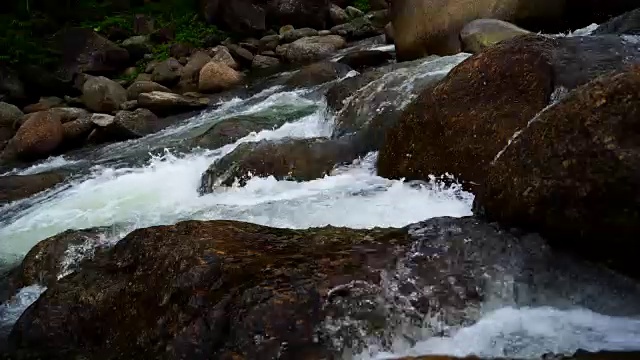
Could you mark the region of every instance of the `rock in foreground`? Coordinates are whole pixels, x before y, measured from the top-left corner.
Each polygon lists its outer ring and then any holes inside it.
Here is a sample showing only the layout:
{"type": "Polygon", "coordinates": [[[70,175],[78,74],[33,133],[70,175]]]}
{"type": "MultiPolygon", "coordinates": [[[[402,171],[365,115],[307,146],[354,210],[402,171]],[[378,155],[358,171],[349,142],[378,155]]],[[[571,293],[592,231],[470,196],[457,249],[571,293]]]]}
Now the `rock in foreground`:
{"type": "Polygon", "coordinates": [[[42,191],[49,189],[65,180],[66,174],[58,172],[47,172],[31,175],[20,175],[0,176],[0,205],[10,202],[30,197],[31,196],[42,191]]]}
{"type": "MultiPolygon", "coordinates": [[[[187,222],[138,230],[128,235],[109,251],[100,252],[77,272],[53,284],[20,318],[8,340],[14,357],[58,359],[80,358],[103,359],[161,358],[166,359],[339,359],[346,347],[359,351],[365,346],[368,335],[390,340],[401,328],[406,336],[419,336],[408,332],[411,319],[419,321],[440,312],[443,322],[454,326],[473,322],[477,316],[480,303],[497,295],[495,291],[508,277],[524,292],[535,290],[546,300],[591,291],[590,296],[574,297],[577,305],[592,306],[604,312],[621,312],[622,308],[637,307],[640,290],[616,288],[626,280],[553,255],[537,236],[517,237],[472,218],[437,218],[400,229],[355,230],[329,227],[305,230],[278,229],[231,221],[187,222]],[[602,293],[617,291],[615,299],[602,299],[602,293]],[[346,316],[358,322],[334,322],[346,316]],[[593,289],[594,275],[601,285],[593,289]],[[331,342],[335,338],[343,339],[342,345],[331,342]],[[403,306],[397,306],[399,299],[407,299],[403,306]]],[[[515,299],[517,305],[527,306],[521,299],[515,299]]]]}
{"type": "Polygon", "coordinates": [[[634,251],[640,232],[640,103],[640,68],[625,73],[596,80],[572,92],[561,102],[542,113],[497,158],[488,169],[488,176],[477,197],[476,207],[490,218],[505,224],[541,232],[555,244],[603,262],[636,277],[640,276],[634,251]]]}

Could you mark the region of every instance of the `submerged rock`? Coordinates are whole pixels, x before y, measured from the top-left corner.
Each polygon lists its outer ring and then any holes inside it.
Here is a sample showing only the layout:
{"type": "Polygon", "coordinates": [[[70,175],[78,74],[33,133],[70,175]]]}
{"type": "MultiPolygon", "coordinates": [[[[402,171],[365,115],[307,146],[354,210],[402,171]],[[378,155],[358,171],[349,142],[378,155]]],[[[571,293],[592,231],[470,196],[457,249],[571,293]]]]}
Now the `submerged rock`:
{"type": "Polygon", "coordinates": [[[235,116],[235,117],[223,120],[215,124],[201,135],[197,136],[194,140],[194,146],[212,149],[216,149],[228,144],[230,144],[248,135],[253,132],[258,132],[262,130],[276,128],[287,122],[296,120],[307,115],[311,114],[316,110],[316,106],[299,106],[293,107],[284,106],[271,108],[267,111],[251,114],[235,116]]]}
{"type": "Polygon", "coordinates": [[[348,65],[330,61],[324,61],[305,66],[294,74],[286,81],[286,85],[293,87],[308,87],[322,84],[339,78],[344,76],[352,70],[348,65]]]}
{"type": "Polygon", "coordinates": [[[252,176],[265,177],[272,176],[280,180],[307,181],[317,179],[329,174],[337,165],[350,162],[358,156],[349,142],[345,141],[330,140],[323,138],[311,138],[309,139],[285,139],[281,141],[271,141],[265,140],[258,142],[241,144],[232,152],[213,163],[203,175],[201,180],[200,193],[208,193],[218,186],[231,186],[236,182],[242,187],[252,176]]]}
{"type": "Polygon", "coordinates": [[[356,230],[330,227],[304,230],[278,229],[232,221],[186,222],[137,230],[128,235],[110,250],[97,253],[91,262],[51,286],[23,315],[13,329],[9,340],[11,356],[59,358],[163,358],[168,359],[243,358],[323,359],[341,358],[345,351],[360,352],[372,337],[387,345],[399,333],[412,342],[443,335],[415,325],[439,315],[443,329],[471,324],[479,317],[481,304],[502,301],[519,306],[567,306],[556,301],[569,295],[576,306],[587,306],[609,314],[637,311],[640,294],[638,287],[615,275],[552,253],[539,237],[530,235],[517,236],[472,218],[436,218],[401,229],[372,229],[356,230]],[[615,292],[616,296],[604,299],[602,295],[615,292]],[[523,297],[515,294],[537,294],[523,297]]]}
{"type": "Polygon", "coordinates": [[[531,33],[508,22],[495,19],[477,19],[469,23],[463,27],[460,33],[460,39],[462,43],[462,51],[473,53],[478,53],[482,51],[486,48],[494,45],[502,41],[523,35],[531,33]]]}
{"type": "Polygon", "coordinates": [[[640,279],[636,256],[631,249],[636,245],[640,231],[640,157],[638,127],[640,123],[640,68],[622,74],[600,78],[574,91],[561,101],[540,114],[514,140],[495,156],[488,169],[488,175],[478,193],[476,208],[489,218],[510,226],[515,226],[539,232],[548,237],[552,244],[601,262],[640,279]]]}
{"type": "Polygon", "coordinates": [[[26,198],[45,190],[49,189],[65,180],[67,176],[66,174],[59,172],[46,172],[32,175],[14,175],[0,176],[0,205],[26,198]]]}
{"type": "Polygon", "coordinates": [[[384,177],[428,180],[430,175],[438,176],[448,172],[469,184],[482,184],[491,161],[515,133],[521,129],[539,112],[549,104],[555,88],[558,95],[585,83],[597,76],[614,71],[620,71],[630,64],[640,62],[640,52],[637,47],[615,36],[589,37],[573,37],[553,39],[529,35],[504,41],[468,59],[453,69],[441,83],[432,90],[426,90],[405,109],[398,124],[388,132],[378,163],[379,174],[384,177]]]}

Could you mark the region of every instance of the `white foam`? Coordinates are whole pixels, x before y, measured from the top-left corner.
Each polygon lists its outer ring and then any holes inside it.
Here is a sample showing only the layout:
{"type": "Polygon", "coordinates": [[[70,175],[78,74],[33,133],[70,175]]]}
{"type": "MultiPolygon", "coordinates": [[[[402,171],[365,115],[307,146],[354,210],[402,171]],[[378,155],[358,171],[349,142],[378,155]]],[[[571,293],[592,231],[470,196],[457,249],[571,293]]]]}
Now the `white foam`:
{"type": "Polygon", "coordinates": [[[0,326],[5,327],[14,324],[25,310],[38,299],[41,294],[46,290],[46,288],[38,285],[31,285],[23,288],[12,298],[0,306],[0,326]]]}
{"type": "Polygon", "coordinates": [[[397,350],[392,353],[380,351],[374,347],[370,348],[369,352],[359,355],[357,359],[389,359],[401,356],[432,355],[447,355],[461,357],[473,355],[490,358],[497,357],[512,357],[520,359],[538,358],[544,353],[571,354],[581,348],[588,351],[609,350],[640,350],[640,318],[626,318],[601,315],[585,309],[561,310],[549,307],[529,308],[518,308],[506,307],[486,314],[476,324],[455,331],[453,335],[448,337],[435,337],[421,341],[411,347],[406,344],[396,344],[397,350]]]}
{"type": "Polygon", "coordinates": [[[54,156],[47,159],[39,163],[29,167],[25,169],[15,169],[0,175],[0,176],[11,175],[31,175],[40,173],[56,169],[62,167],[79,163],[79,160],[71,160],[67,159],[63,156],[54,156]]]}

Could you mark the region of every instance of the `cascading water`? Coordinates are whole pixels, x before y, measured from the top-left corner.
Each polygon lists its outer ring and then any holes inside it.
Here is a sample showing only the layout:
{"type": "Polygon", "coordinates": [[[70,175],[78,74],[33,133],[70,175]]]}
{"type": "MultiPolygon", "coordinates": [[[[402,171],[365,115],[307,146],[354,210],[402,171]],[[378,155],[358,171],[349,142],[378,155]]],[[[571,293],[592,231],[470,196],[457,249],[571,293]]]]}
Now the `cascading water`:
{"type": "MultiPolygon", "coordinates": [[[[327,113],[321,93],[325,87],[288,91],[276,86],[245,99],[232,99],[216,109],[189,119],[186,123],[140,139],[106,146],[89,154],[78,153],[50,159],[27,169],[16,169],[10,174],[32,174],[54,169],[72,169],[77,175],[66,184],[30,198],[0,207],[0,262],[14,265],[38,241],[66,230],[105,226],[111,227],[103,242],[114,243],[134,229],[189,219],[232,219],[279,227],[297,228],[330,225],[358,228],[383,227],[399,227],[433,217],[470,215],[473,196],[455,187],[447,187],[434,181],[429,183],[407,183],[385,179],[375,175],[376,153],[371,153],[349,165],[336,168],[330,176],[307,182],[278,181],[273,178],[252,178],[245,187],[217,189],[211,194],[199,196],[197,191],[202,173],[211,163],[232,151],[238,144],[266,139],[328,137],[333,133],[333,118],[327,113]],[[241,114],[254,114],[283,107],[316,107],[312,114],[288,122],[280,127],[251,134],[235,143],[213,150],[184,148],[184,143],[218,121],[241,114]]],[[[640,318],[602,316],[587,309],[559,309],[551,307],[514,307],[513,303],[505,300],[480,313],[472,326],[449,329],[444,337],[419,336],[411,342],[396,340],[390,348],[381,349],[374,340],[365,352],[344,356],[359,359],[382,359],[402,355],[434,354],[536,357],[547,352],[570,352],[578,349],[640,349],[640,318]]],[[[24,309],[35,300],[44,289],[38,286],[30,286],[21,290],[12,301],[0,306],[0,329],[10,326],[24,309]]],[[[418,64],[413,68],[400,69],[404,84],[403,91],[413,92],[412,83],[428,75],[420,72],[426,68],[435,73],[447,71],[467,57],[458,55],[437,60],[441,68],[418,64]]],[[[391,72],[378,81],[395,81],[391,72]]],[[[398,99],[397,107],[406,105],[407,98],[398,99]]],[[[437,326],[435,317],[429,327],[437,326]]]]}

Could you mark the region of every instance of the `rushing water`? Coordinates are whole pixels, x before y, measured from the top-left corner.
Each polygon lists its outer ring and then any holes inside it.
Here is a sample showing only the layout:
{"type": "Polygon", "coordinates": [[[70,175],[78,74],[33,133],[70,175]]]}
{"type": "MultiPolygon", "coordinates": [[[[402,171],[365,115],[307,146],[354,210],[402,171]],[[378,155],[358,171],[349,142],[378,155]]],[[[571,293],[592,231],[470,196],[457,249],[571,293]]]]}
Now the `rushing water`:
{"type": "MultiPolygon", "coordinates": [[[[14,169],[10,174],[31,174],[56,169],[71,169],[77,174],[69,182],[28,199],[0,207],[0,258],[5,264],[17,262],[38,241],[67,229],[112,226],[114,230],[106,241],[115,242],[133,229],[161,224],[169,224],[188,219],[232,219],[279,227],[297,228],[330,225],[364,228],[379,226],[399,227],[433,217],[470,215],[473,196],[454,187],[446,187],[437,183],[407,183],[385,179],[375,175],[376,153],[372,153],[350,165],[337,168],[330,176],[307,182],[278,181],[273,178],[253,178],[243,188],[218,189],[211,194],[199,196],[197,191],[201,175],[212,162],[233,150],[239,143],[288,137],[300,138],[332,136],[334,118],[327,112],[322,95],[324,87],[291,91],[275,86],[245,99],[235,98],[225,102],[218,108],[198,115],[181,124],[141,139],[106,146],[92,151],[51,158],[26,169],[14,169]],[[239,114],[253,114],[274,111],[283,107],[315,107],[313,114],[289,122],[280,127],[252,134],[234,143],[215,150],[185,148],[184,144],[214,123],[239,114]]],[[[373,341],[368,351],[354,357],[361,359],[382,359],[400,355],[435,354],[499,356],[508,355],[534,357],[547,352],[569,352],[579,349],[640,349],[640,319],[607,317],[584,309],[562,310],[549,307],[515,308],[506,303],[483,313],[475,325],[450,331],[447,336],[426,338],[414,343],[395,341],[392,352],[380,350],[373,341]]],[[[24,309],[35,300],[44,289],[34,285],[21,290],[13,300],[0,307],[0,329],[13,323],[24,309]]],[[[435,73],[447,71],[466,57],[460,55],[436,61],[442,66],[434,70],[432,65],[418,64],[414,68],[397,70],[406,84],[403,91],[417,91],[412,84],[425,76],[424,68],[435,73]]],[[[406,105],[406,99],[398,99],[397,107],[406,105]]],[[[391,73],[384,76],[392,83],[395,76],[391,73]]]]}

